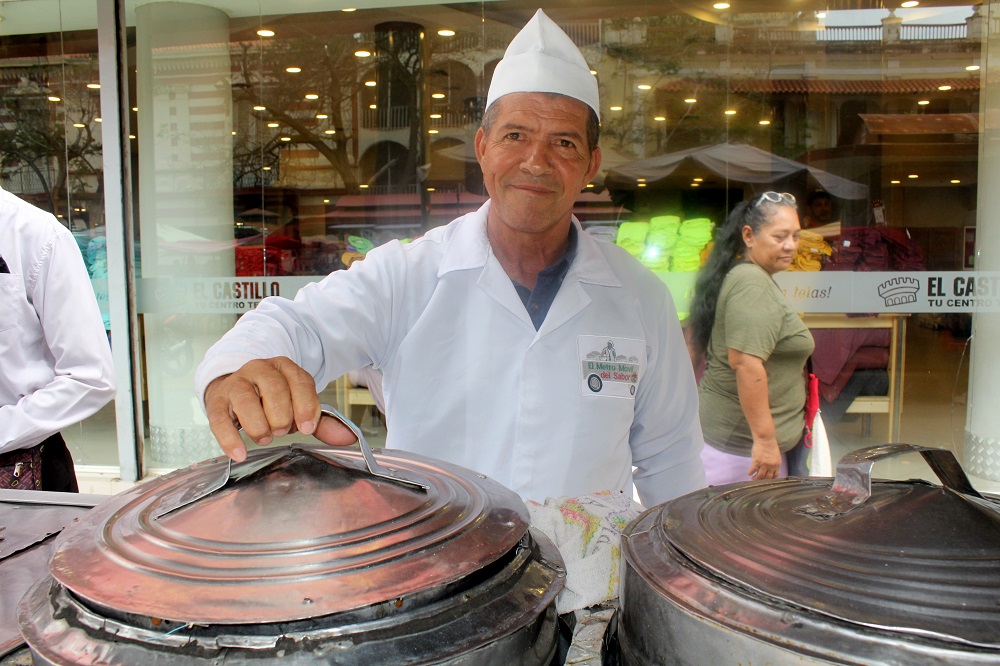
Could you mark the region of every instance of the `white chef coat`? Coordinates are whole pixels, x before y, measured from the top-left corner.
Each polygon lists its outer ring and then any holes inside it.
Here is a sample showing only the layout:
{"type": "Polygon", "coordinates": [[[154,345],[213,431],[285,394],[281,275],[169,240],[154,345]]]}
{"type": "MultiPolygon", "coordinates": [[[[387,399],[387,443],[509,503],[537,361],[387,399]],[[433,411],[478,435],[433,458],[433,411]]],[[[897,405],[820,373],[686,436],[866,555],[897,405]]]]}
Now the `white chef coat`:
{"type": "Polygon", "coordinates": [[[91,416],[115,396],[116,385],[109,342],[86,268],[75,238],[55,217],[0,189],[0,252],[10,271],[0,274],[0,453],[34,446],[63,428],[91,416]]]}
{"type": "Polygon", "coordinates": [[[313,375],[319,389],[349,370],[370,365],[382,370],[387,422],[387,446],[442,459],[484,473],[529,499],[579,495],[607,489],[631,493],[632,466],[640,496],[648,507],[704,486],[704,476],[699,456],[703,441],[698,418],[696,384],[672,300],[664,284],[622,249],[580,232],[577,253],[543,323],[537,332],[511,281],[492,252],[485,233],[489,202],[479,209],[406,245],[393,241],[370,251],[364,260],[300,290],[293,301],[268,297],[210,349],[196,374],[196,392],[202,397],[207,383],[255,358],[288,356],[313,375]],[[617,349],[632,349],[639,380],[620,398],[588,388],[586,361],[599,351],[594,340],[616,342],[617,349]]]}

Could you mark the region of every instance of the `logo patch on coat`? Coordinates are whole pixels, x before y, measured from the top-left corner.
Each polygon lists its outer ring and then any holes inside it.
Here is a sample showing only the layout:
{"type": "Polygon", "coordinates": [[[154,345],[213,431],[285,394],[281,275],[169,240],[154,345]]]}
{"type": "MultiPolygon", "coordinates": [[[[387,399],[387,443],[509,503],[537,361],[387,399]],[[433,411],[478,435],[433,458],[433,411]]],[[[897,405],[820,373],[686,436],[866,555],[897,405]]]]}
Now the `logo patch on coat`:
{"type": "Polygon", "coordinates": [[[645,342],[641,340],[608,336],[580,335],[578,339],[578,350],[580,355],[582,370],[582,391],[584,395],[596,395],[625,398],[634,398],[645,361],[645,342]]]}

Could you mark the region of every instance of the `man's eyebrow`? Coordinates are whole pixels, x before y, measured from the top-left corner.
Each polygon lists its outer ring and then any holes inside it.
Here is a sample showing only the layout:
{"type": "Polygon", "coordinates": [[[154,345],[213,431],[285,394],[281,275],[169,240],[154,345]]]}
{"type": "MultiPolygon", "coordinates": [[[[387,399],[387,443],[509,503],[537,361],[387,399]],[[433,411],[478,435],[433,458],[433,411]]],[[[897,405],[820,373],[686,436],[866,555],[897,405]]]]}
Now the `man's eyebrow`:
{"type": "MultiPolygon", "coordinates": [[[[498,131],[504,133],[512,131],[525,132],[532,132],[530,127],[512,122],[507,122],[498,126],[498,131]]],[[[549,136],[570,138],[578,141],[582,141],[584,137],[581,133],[575,130],[564,130],[562,131],[549,132],[549,136]]]]}

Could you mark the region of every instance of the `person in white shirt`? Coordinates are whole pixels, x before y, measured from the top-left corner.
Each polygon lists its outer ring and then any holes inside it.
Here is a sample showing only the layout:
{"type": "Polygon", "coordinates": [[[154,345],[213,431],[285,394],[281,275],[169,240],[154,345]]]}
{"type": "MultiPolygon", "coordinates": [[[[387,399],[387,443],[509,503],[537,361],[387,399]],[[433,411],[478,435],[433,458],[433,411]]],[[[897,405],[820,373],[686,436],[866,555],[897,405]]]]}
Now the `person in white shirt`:
{"type": "Polygon", "coordinates": [[[407,246],[394,241],[368,252],[365,260],[300,290],[293,301],[271,297],[245,316],[207,354],[196,375],[196,392],[202,397],[214,435],[232,460],[244,460],[246,451],[234,421],[259,445],[297,429],[330,444],[352,444],[353,436],[331,418],[320,418],[317,390],[347,371],[370,365],[382,372],[388,447],[407,450],[455,463],[488,475],[529,499],[580,495],[606,490],[631,493],[633,477],[643,503],[654,505],[704,486],[695,381],[672,299],[664,284],[620,247],[590,237],[571,214],[576,198],[600,168],[598,88],[581,53],[557,25],[540,10],[515,38],[495,70],[475,148],[491,199],[479,210],[433,230],[407,246]]]}
{"type": "Polygon", "coordinates": [[[116,387],[110,346],[84,261],[74,237],[55,217],[0,189],[0,360],[0,467],[15,467],[37,449],[41,459],[41,487],[25,489],[71,492],[78,490],[72,458],[59,431],[90,416],[114,398],[116,387]]]}

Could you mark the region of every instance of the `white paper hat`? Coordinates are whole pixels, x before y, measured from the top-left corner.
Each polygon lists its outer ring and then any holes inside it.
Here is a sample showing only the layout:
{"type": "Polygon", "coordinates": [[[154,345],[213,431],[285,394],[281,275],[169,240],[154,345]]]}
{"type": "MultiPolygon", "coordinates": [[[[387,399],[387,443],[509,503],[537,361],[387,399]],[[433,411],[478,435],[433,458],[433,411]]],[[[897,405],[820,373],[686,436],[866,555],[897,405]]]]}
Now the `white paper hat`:
{"type": "Polygon", "coordinates": [[[487,96],[487,108],[495,101],[504,95],[519,92],[536,92],[559,93],[579,100],[590,106],[600,118],[598,84],[579,49],[558,25],[540,9],[511,41],[502,60],[497,64],[487,96]]]}

